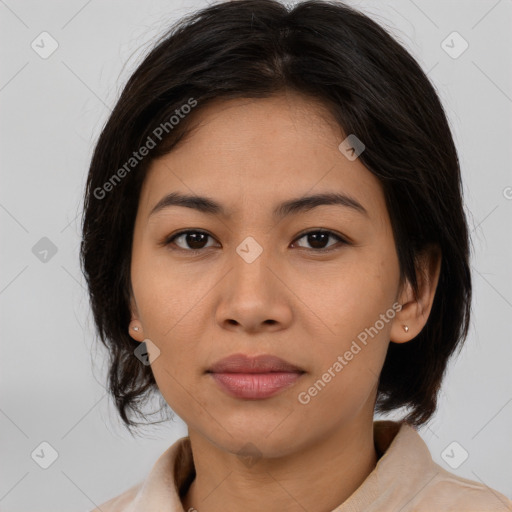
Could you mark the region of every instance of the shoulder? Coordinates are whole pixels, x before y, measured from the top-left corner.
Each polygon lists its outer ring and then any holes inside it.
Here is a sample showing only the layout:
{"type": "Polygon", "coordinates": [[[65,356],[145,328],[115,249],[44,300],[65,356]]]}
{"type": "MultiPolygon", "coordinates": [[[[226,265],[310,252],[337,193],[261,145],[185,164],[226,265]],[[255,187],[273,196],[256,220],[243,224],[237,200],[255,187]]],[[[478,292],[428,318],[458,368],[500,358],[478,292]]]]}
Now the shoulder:
{"type": "Polygon", "coordinates": [[[141,481],[136,484],[121,494],[103,503],[96,508],[89,512],[128,512],[128,507],[133,504],[134,500],[142,486],[143,482],[141,481]]]}
{"type": "Polygon", "coordinates": [[[161,510],[166,506],[174,510],[182,510],[180,499],[176,489],[181,486],[180,479],[186,478],[194,469],[188,437],[184,437],[179,439],[166,449],[158,458],[147,476],[121,494],[103,503],[89,512],[141,512],[147,510],[161,510]]]}
{"type": "Polygon", "coordinates": [[[480,512],[512,512],[512,501],[500,492],[479,482],[463,478],[447,471],[439,465],[434,464],[436,472],[431,480],[413,501],[418,508],[413,508],[418,511],[449,510],[480,512]]]}
{"type": "Polygon", "coordinates": [[[434,461],[425,442],[416,429],[407,423],[401,423],[398,433],[396,424],[381,423],[376,426],[376,445],[380,443],[384,454],[378,463],[375,471],[376,481],[376,491],[369,485],[369,490],[378,496],[371,511],[386,512],[393,510],[404,512],[439,512],[443,511],[462,512],[512,512],[512,501],[502,493],[479,482],[461,477],[448,471],[434,461]]]}

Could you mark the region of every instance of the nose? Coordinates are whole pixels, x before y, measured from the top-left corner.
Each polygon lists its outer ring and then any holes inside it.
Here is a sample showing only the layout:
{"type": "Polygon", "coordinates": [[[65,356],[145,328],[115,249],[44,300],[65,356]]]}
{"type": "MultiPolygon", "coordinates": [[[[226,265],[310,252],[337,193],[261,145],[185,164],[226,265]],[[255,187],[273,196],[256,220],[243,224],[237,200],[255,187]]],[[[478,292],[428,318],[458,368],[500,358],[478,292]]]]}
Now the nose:
{"type": "Polygon", "coordinates": [[[219,298],[216,313],[216,321],[224,329],[254,333],[261,331],[272,332],[287,328],[293,317],[291,303],[292,294],[286,284],[286,278],[283,274],[282,265],[280,266],[269,250],[264,249],[258,257],[252,261],[244,258],[234,251],[230,261],[231,271],[226,275],[218,289],[219,298]]]}

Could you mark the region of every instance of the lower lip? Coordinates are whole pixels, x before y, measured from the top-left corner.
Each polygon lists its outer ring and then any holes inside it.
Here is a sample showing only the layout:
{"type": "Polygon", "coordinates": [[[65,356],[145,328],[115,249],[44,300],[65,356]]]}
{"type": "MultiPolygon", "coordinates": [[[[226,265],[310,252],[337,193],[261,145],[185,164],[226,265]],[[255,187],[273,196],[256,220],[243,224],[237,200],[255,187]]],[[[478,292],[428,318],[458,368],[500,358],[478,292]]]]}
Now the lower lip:
{"type": "Polygon", "coordinates": [[[295,372],[273,372],[269,373],[210,373],[219,386],[230,395],[237,398],[253,399],[254,400],[267,398],[273,396],[294,384],[299,379],[302,374],[295,372]]]}

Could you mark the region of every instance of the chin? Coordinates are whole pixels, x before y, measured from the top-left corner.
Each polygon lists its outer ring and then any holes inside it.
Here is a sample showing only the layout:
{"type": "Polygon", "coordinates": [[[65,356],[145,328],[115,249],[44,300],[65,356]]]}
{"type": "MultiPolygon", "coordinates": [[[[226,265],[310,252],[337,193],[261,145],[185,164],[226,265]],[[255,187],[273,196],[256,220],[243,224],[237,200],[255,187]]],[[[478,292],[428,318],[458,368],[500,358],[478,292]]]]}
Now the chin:
{"type": "Polygon", "coordinates": [[[207,431],[202,431],[202,436],[220,449],[230,453],[242,456],[253,456],[257,458],[276,458],[285,456],[298,450],[307,440],[302,438],[305,430],[298,428],[285,428],[282,416],[277,421],[271,420],[264,421],[246,417],[243,422],[234,423],[226,421],[222,424],[225,430],[219,426],[215,431],[211,430],[212,424],[208,425],[207,431]]]}

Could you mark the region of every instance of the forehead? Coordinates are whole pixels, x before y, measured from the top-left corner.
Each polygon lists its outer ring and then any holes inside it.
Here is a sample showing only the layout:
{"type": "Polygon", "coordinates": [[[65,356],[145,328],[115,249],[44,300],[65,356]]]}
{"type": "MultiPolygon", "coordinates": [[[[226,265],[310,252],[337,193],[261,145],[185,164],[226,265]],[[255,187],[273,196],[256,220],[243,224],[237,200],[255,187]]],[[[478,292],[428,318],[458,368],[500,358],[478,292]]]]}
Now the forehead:
{"type": "Polygon", "coordinates": [[[355,196],[366,208],[384,206],[381,186],[377,179],[358,159],[350,161],[338,148],[346,136],[326,108],[318,101],[292,94],[262,98],[242,98],[224,101],[216,101],[194,112],[190,133],[168,154],[152,162],[144,182],[141,200],[149,210],[165,194],[175,190],[190,194],[213,196],[228,207],[237,204],[241,199],[271,205],[281,200],[311,193],[334,191],[355,196]]]}
{"type": "Polygon", "coordinates": [[[242,142],[247,148],[254,145],[256,150],[270,151],[280,145],[284,149],[292,147],[304,139],[330,146],[343,136],[342,130],[325,106],[318,100],[295,93],[281,93],[265,98],[240,98],[225,100],[220,99],[212,101],[203,107],[199,106],[192,112],[191,133],[179,146],[180,150],[191,144],[195,146],[211,144],[214,140],[218,148],[227,151],[236,151],[242,142]]]}

